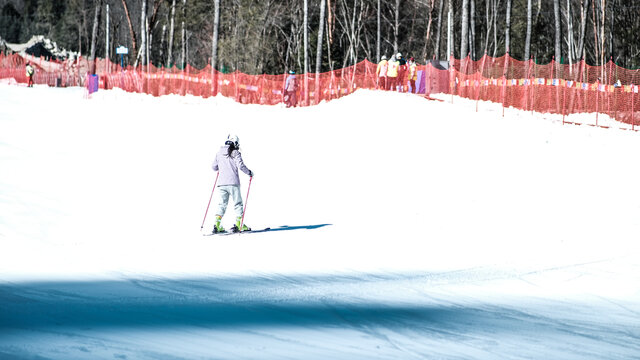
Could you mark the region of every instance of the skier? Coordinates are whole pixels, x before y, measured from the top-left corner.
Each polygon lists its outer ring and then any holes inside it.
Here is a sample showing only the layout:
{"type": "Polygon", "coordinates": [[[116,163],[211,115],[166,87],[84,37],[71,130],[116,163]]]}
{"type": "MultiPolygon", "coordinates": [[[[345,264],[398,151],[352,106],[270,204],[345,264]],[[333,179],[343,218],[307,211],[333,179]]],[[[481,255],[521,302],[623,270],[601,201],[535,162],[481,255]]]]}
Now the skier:
{"type": "Polygon", "coordinates": [[[417,66],[415,61],[413,57],[412,56],[409,60],[408,67],[408,80],[410,88],[412,93],[417,93],[416,85],[417,75],[417,66]]]}
{"type": "Polygon", "coordinates": [[[376,71],[376,75],[378,79],[377,86],[376,84],[376,89],[380,89],[387,90],[387,69],[388,65],[387,56],[383,55],[380,62],[378,63],[376,71]]]}
{"type": "Polygon", "coordinates": [[[285,94],[284,98],[287,109],[292,106],[295,107],[297,106],[297,97],[296,93],[298,88],[297,79],[296,81],[295,71],[290,70],[285,82],[284,93],[285,94]]]}
{"type": "Polygon", "coordinates": [[[404,82],[407,68],[406,64],[407,64],[406,60],[399,51],[396,56],[399,65],[398,68],[397,87],[397,91],[400,92],[404,92],[405,83],[404,82]]]}
{"type": "Polygon", "coordinates": [[[28,87],[33,87],[33,81],[34,69],[30,63],[27,63],[26,66],[26,75],[28,79],[28,87]]]}
{"type": "Polygon", "coordinates": [[[221,220],[225,213],[230,198],[233,205],[236,218],[236,222],[232,228],[232,232],[248,231],[252,230],[247,225],[242,223],[244,211],[242,198],[240,192],[239,170],[251,177],[255,174],[245,166],[239,148],[239,137],[230,134],[227,138],[225,145],[220,148],[212,165],[213,170],[219,172],[218,177],[219,200],[218,207],[215,218],[216,220],[213,233],[227,232],[221,224],[221,220]]]}
{"type": "Polygon", "coordinates": [[[388,78],[387,83],[388,88],[392,91],[397,91],[398,80],[399,62],[394,53],[388,62],[387,73],[388,78]]]}

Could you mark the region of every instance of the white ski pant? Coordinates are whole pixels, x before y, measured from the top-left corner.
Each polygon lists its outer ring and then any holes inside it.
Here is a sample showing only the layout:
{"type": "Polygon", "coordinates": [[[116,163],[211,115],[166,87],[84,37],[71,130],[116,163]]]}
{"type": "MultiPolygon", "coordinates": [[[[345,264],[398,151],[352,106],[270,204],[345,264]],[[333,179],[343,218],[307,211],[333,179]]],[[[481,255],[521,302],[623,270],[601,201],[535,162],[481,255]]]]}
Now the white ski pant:
{"type": "Polygon", "coordinates": [[[243,214],[243,204],[240,191],[240,187],[237,185],[222,185],[218,187],[218,197],[219,200],[218,205],[218,209],[215,215],[224,216],[228,204],[230,199],[234,209],[236,217],[241,217],[243,214]]]}

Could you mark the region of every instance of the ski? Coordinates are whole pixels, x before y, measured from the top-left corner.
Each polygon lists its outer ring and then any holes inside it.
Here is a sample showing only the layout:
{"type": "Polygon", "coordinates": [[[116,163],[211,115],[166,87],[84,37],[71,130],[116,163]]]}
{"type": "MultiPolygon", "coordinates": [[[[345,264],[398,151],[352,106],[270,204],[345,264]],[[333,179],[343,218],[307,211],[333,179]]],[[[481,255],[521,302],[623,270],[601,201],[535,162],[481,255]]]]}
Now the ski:
{"type": "Polygon", "coordinates": [[[247,230],[240,232],[227,231],[223,232],[215,233],[211,233],[201,234],[204,236],[222,236],[235,235],[233,234],[240,235],[250,233],[257,233],[266,232],[272,229],[268,227],[266,228],[255,230],[247,230]]]}

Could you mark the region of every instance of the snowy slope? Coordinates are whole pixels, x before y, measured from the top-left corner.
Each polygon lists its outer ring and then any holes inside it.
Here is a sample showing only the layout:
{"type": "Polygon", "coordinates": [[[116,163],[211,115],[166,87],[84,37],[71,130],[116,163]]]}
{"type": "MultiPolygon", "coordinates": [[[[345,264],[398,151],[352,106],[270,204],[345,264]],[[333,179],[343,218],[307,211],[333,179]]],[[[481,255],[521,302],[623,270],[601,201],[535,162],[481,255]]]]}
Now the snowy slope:
{"type": "MultiPolygon", "coordinates": [[[[0,358],[34,359],[158,359],[284,359],[422,358],[455,359],[636,359],[640,351],[640,216],[640,194],[637,190],[640,135],[629,131],[562,125],[558,119],[508,109],[504,119],[500,105],[483,104],[477,113],[474,103],[459,98],[434,101],[404,94],[363,91],[316,107],[291,109],[238,104],[224,98],[157,97],[102,90],[86,101],[83,88],[0,86],[0,358]],[[271,226],[271,232],[220,237],[202,237],[200,227],[215,177],[209,163],[229,132],[239,134],[245,164],[256,173],[251,186],[245,221],[254,228],[271,226]]],[[[247,193],[248,178],[243,177],[243,198],[247,193]]],[[[212,228],[211,211],[205,229],[212,228]]]]}

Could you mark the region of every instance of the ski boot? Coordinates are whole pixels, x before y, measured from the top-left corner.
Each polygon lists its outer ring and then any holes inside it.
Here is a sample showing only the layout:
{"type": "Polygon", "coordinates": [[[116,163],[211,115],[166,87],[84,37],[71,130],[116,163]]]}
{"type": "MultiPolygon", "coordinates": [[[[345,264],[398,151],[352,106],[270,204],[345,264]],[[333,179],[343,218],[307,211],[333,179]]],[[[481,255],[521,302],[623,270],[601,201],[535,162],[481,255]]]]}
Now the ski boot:
{"type": "Polygon", "coordinates": [[[221,221],[222,217],[218,215],[216,215],[216,221],[213,230],[213,234],[221,233],[225,233],[226,232],[224,228],[221,224],[221,221]]]}
{"type": "Polygon", "coordinates": [[[232,231],[235,233],[245,231],[251,231],[251,228],[249,227],[245,224],[241,224],[242,222],[242,217],[238,217],[236,220],[236,222],[232,228],[232,231]],[[242,226],[242,230],[241,228],[242,226]]]}

